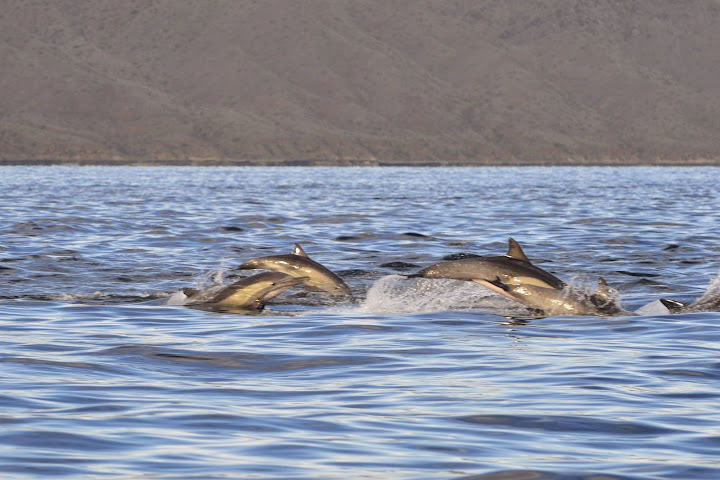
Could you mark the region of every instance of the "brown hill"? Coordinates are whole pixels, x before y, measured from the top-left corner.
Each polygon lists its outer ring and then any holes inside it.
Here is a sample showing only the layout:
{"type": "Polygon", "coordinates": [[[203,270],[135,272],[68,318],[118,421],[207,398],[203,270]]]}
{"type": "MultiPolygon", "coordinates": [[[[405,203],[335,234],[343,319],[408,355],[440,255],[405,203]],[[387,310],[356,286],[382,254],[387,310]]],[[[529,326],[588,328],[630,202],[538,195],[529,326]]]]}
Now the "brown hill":
{"type": "Polygon", "coordinates": [[[719,162],[720,152],[720,0],[544,0],[540,1],[410,0],[216,0],[199,2],[194,0],[4,0],[0,15],[0,158],[7,163],[19,161],[132,162],[454,163],[719,162]]]}

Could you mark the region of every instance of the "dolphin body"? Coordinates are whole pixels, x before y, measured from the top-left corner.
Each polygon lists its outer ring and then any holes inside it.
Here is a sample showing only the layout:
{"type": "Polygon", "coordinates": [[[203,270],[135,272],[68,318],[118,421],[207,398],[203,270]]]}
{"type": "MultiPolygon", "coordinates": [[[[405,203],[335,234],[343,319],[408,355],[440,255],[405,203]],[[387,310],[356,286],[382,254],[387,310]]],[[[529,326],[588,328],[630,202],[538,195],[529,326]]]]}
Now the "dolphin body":
{"type": "Polygon", "coordinates": [[[613,315],[625,313],[617,304],[613,295],[613,291],[601,277],[595,294],[589,295],[574,291],[564,282],[550,273],[532,264],[515,239],[509,238],[508,253],[503,256],[477,257],[437,263],[423,269],[408,277],[439,278],[448,278],[475,282],[514,301],[521,303],[546,315],[613,315]]]}
{"type": "Polygon", "coordinates": [[[704,295],[694,301],[689,303],[684,303],[679,301],[667,299],[660,299],[660,301],[668,310],[672,314],[686,313],[703,312],[715,312],[720,311],[720,297],[708,298],[703,298],[707,296],[704,295]]]}
{"type": "Polygon", "coordinates": [[[208,299],[205,292],[187,288],[182,291],[189,297],[187,304],[209,305],[241,310],[262,310],[268,301],[295,285],[304,282],[307,277],[296,277],[279,272],[265,272],[243,278],[223,288],[208,299]]]}
{"type": "Polygon", "coordinates": [[[341,295],[351,295],[350,289],[342,279],[330,270],[313,260],[306,254],[300,245],[296,243],[291,254],[260,257],[247,261],[237,268],[242,269],[264,269],[278,271],[294,277],[302,277],[306,287],[310,290],[318,291],[325,291],[332,294],[341,295]]]}
{"type": "Polygon", "coordinates": [[[438,278],[445,278],[469,281],[473,281],[515,300],[505,289],[498,288],[497,283],[504,285],[529,285],[558,290],[564,289],[566,283],[551,274],[533,265],[527,257],[518,243],[510,237],[508,253],[503,256],[475,257],[437,263],[429,266],[407,277],[438,278]]]}
{"type": "Polygon", "coordinates": [[[507,296],[529,307],[540,310],[546,315],[553,316],[582,315],[607,316],[631,314],[621,308],[617,302],[616,291],[607,285],[604,279],[600,276],[597,288],[593,294],[589,295],[568,287],[560,290],[533,285],[507,285],[497,284],[498,288],[503,289],[507,296]]]}

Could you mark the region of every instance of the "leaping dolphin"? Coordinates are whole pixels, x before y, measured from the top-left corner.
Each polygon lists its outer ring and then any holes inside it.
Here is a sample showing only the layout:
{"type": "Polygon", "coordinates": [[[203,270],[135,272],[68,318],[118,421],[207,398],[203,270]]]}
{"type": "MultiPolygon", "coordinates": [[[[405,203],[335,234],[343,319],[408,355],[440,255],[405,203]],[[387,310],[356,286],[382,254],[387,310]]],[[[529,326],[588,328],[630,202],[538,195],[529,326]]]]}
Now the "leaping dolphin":
{"type": "Polygon", "coordinates": [[[189,288],[182,291],[188,296],[187,304],[199,304],[250,310],[262,310],[268,301],[295,285],[304,282],[308,277],[296,277],[279,272],[265,272],[243,278],[223,288],[208,299],[203,298],[205,292],[189,288]]]}
{"type": "Polygon", "coordinates": [[[310,258],[296,242],[292,254],[261,257],[247,261],[237,268],[242,269],[265,269],[278,271],[296,277],[303,277],[305,285],[309,290],[319,290],[338,295],[351,295],[350,289],[340,277],[325,267],[310,258]]]}
{"type": "Polygon", "coordinates": [[[527,284],[511,285],[506,285],[496,282],[492,284],[494,291],[501,293],[531,308],[539,310],[549,316],[578,315],[588,315],[605,316],[629,314],[618,305],[616,292],[606,282],[601,276],[598,280],[598,286],[593,294],[588,294],[569,287],[560,290],[527,284]]]}
{"type": "Polygon", "coordinates": [[[557,290],[561,290],[567,285],[563,281],[546,271],[532,264],[518,243],[514,239],[509,238],[508,254],[502,256],[476,257],[438,263],[431,265],[407,277],[440,278],[446,278],[476,282],[507,297],[517,301],[507,290],[497,287],[496,282],[505,285],[520,285],[533,286],[557,290]]]}
{"type": "Polygon", "coordinates": [[[475,282],[497,293],[548,315],[614,315],[626,313],[617,303],[613,291],[601,277],[594,295],[589,295],[569,288],[567,284],[550,273],[532,264],[515,239],[509,238],[508,253],[503,256],[477,257],[436,263],[408,277],[441,278],[448,278],[475,282]]]}

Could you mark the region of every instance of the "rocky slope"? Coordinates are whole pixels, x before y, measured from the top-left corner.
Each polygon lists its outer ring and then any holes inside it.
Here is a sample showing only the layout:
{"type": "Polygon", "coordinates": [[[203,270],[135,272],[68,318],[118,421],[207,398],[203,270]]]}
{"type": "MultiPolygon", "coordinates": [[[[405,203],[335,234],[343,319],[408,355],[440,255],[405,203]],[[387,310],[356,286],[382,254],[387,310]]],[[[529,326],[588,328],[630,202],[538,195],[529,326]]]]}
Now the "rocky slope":
{"type": "Polygon", "coordinates": [[[4,0],[0,15],[0,158],[1,162],[165,163],[308,163],[409,164],[662,163],[720,162],[720,0],[610,0],[598,2],[583,0],[450,0],[224,0],[84,0],[4,0]]]}

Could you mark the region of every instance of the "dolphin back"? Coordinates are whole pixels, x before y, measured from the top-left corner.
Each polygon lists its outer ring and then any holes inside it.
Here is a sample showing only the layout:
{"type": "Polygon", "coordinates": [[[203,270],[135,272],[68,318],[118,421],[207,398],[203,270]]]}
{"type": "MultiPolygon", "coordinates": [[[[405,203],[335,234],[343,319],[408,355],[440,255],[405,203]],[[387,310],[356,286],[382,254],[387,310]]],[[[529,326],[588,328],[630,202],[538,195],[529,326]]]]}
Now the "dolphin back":
{"type": "Polygon", "coordinates": [[[565,286],[564,282],[550,273],[526,261],[505,256],[497,257],[475,257],[433,264],[421,270],[415,274],[409,275],[410,278],[418,277],[431,278],[445,278],[469,281],[477,281],[494,282],[498,280],[506,284],[532,284],[548,288],[561,289],[565,286]]]}

